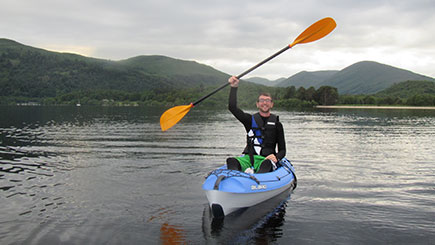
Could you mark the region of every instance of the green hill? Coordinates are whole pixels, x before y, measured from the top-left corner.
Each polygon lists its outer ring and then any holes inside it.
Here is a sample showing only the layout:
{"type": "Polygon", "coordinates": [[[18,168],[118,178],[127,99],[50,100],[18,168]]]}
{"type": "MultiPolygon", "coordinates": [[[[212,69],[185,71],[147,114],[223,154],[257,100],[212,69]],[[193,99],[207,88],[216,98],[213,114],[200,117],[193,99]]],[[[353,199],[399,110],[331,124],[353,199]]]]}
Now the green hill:
{"type": "Polygon", "coordinates": [[[305,71],[300,72],[282,81],[274,86],[283,87],[291,86],[308,88],[312,86],[316,88],[323,86],[329,86],[336,87],[340,94],[351,94],[355,95],[360,94],[371,94],[376,93],[392,86],[393,84],[409,80],[418,81],[434,81],[433,78],[411,72],[406,70],[383,64],[371,61],[362,61],[351,65],[339,71],[313,71],[309,72],[305,71]]]}
{"type": "Polygon", "coordinates": [[[385,105],[397,105],[420,106],[435,106],[435,82],[431,81],[406,81],[397,83],[386,89],[374,94],[364,95],[344,95],[340,96],[339,103],[342,104],[346,104],[385,105]]]}
{"type": "Polygon", "coordinates": [[[36,98],[53,97],[77,91],[108,90],[116,90],[128,92],[156,91],[156,92],[221,84],[226,81],[229,75],[216,70],[209,66],[203,65],[193,61],[185,61],[162,56],[140,56],[120,61],[114,61],[91,58],[73,54],[53,52],[24,45],[8,39],[0,39],[0,96],[32,97],[36,98]]]}
{"type": "Polygon", "coordinates": [[[376,96],[381,97],[385,97],[389,96],[392,97],[396,97],[404,99],[406,99],[416,95],[423,95],[427,94],[435,96],[435,82],[429,81],[407,81],[399,83],[398,83],[382,91],[375,94],[376,96]]]}

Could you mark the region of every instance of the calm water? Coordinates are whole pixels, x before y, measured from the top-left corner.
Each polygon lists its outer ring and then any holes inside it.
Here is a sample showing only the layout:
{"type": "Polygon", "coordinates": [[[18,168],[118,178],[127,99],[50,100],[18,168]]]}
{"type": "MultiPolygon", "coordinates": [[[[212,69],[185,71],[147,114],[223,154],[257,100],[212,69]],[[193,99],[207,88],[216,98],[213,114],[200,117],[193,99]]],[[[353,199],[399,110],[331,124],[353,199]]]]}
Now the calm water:
{"type": "Polygon", "coordinates": [[[160,132],[158,120],[164,109],[146,108],[69,107],[0,107],[0,244],[158,244],[175,242],[193,244],[245,243],[276,244],[435,244],[435,115],[435,111],[373,110],[337,110],[302,112],[298,111],[278,112],[286,133],[288,156],[295,166],[299,185],[289,196],[285,195],[220,221],[210,218],[206,198],[201,186],[207,173],[222,164],[228,156],[240,154],[244,144],[243,127],[225,110],[213,112],[196,107],[174,128],[166,132],[160,132]]]}

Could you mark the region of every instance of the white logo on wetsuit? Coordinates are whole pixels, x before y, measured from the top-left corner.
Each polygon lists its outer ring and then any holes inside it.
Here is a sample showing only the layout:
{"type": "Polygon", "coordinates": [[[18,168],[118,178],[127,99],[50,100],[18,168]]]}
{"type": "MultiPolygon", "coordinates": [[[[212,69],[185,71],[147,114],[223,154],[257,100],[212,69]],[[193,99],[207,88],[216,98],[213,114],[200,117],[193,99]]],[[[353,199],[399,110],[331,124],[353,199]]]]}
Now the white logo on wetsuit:
{"type": "MultiPolygon", "coordinates": [[[[254,144],[254,149],[258,156],[259,154],[260,156],[261,148],[262,150],[261,145],[261,144],[258,139],[259,138],[255,137],[253,142],[254,144]]],[[[252,129],[248,132],[248,136],[251,137],[255,136],[254,135],[254,133],[252,129]]]]}

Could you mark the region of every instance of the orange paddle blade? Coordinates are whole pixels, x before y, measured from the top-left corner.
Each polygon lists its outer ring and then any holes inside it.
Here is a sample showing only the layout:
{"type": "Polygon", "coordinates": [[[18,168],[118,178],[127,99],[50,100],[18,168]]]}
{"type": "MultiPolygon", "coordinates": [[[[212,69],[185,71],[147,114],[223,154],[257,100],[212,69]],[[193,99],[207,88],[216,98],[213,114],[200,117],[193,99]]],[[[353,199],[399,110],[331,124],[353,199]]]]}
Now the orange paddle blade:
{"type": "Polygon", "coordinates": [[[332,30],[334,30],[336,26],[336,22],[330,17],[327,17],[316,22],[309,27],[296,38],[293,43],[289,45],[289,47],[293,47],[295,45],[299,43],[306,43],[318,40],[329,34],[332,30]]]}
{"type": "Polygon", "coordinates": [[[190,110],[193,107],[193,103],[189,105],[175,106],[165,111],[160,118],[160,124],[162,131],[166,131],[180,121],[190,110]]]}

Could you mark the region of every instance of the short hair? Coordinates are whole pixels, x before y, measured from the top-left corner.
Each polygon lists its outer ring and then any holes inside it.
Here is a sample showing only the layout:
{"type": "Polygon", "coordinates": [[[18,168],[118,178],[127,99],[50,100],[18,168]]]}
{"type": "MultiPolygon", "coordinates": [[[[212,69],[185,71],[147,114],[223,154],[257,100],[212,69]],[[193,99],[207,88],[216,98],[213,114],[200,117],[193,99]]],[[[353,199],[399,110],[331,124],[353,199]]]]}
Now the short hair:
{"type": "Polygon", "coordinates": [[[266,92],[263,92],[259,94],[258,99],[261,95],[262,96],[270,97],[273,102],[273,100],[272,95],[270,93],[266,92]]]}

